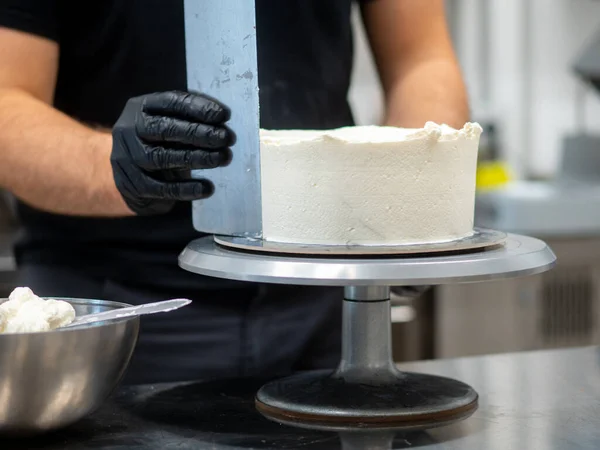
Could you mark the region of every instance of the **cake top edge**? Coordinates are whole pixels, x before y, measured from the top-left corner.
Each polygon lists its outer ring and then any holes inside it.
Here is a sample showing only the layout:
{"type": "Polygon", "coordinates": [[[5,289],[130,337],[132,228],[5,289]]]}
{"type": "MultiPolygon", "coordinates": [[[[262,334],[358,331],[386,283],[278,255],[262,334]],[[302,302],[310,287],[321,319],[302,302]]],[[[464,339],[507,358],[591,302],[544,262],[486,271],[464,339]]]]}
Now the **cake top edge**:
{"type": "Polygon", "coordinates": [[[467,122],[460,131],[445,124],[438,124],[434,122],[427,122],[423,128],[417,129],[386,126],[352,126],[329,130],[271,130],[261,129],[260,134],[261,142],[268,144],[287,144],[326,141],[335,141],[348,144],[379,143],[394,143],[406,141],[422,140],[445,141],[461,139],[475,140],[479,138],[483,130],[477,122],[467,122]]]}

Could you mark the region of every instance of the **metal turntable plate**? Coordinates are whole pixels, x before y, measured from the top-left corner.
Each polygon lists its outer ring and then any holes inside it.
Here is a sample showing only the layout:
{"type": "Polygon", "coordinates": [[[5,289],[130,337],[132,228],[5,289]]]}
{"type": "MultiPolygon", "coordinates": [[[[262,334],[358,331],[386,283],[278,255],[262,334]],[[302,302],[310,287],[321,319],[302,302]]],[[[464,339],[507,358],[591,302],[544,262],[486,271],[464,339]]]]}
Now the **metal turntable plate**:
{"type": "Polygon", "coordinates": [[[227,236],[214,236],[215,242],[223,246],[241,250],[277,254],[314,255],[347,255],[364,256],[426,254],[478,250],[503,244],[507,237],[506,233],[499,231],[479,228],[475,228],[471,236],[453,241],[434,243],[382,246],[350,245],[321,245],[280,243],[251,238],[227,236]]]}
{"type": "Polygon", "coordinates": [[[427,256],[414,255],[402,256],[383,255],[367,257],[359,255],[347,256],[301,256],[268,254],[223,247],[215,243],[213,237],[209,236],[192,241],[180,255],[179,264],[183,269],[202,275],[235,280],[287,284],[342,286],[370,286],[433,285],[460,282],[470,282],[530,275],[546,271],[554,264],[556,257],[543,241],[531,237],[508,234],[505,244],[481,251],[452,254],[443,253],[427,256]]]}

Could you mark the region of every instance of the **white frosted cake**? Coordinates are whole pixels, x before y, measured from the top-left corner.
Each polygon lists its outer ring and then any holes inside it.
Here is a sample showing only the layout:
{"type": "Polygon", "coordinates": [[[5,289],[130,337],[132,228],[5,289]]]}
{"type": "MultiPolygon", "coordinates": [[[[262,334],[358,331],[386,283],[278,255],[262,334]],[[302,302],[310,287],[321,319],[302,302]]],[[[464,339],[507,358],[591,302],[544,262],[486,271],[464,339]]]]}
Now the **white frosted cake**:
{"type": "Polygon", "coordinates": [[[297,130],[261,131],[261,165],[263,238],[267,241],[302,244],[343,245],[396,245],[445,242],[467,237],[473,233],[477,152],[482,129],[477,123],[468,123],[460,130],[428,122],[423,129],[407,129],[375,126],[351,127],[325,131],[303,131],[297,130]]]}

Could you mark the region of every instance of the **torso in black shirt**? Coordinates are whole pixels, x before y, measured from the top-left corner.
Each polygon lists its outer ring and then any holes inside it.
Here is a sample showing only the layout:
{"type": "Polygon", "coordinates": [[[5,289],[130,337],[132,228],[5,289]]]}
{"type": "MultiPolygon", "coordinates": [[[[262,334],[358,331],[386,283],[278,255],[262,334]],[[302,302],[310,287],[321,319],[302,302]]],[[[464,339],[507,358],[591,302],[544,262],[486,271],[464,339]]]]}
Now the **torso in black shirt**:
{"type": "MultiPolygon", "coordinates": [[[[0,0],[0,24],[41,35],[59,41],[60,61],[55,100],[56,108],[83,122],[96,126],[112,127],[129,97],[158,91],[186,89],[183,0],[0,0]]],[[[261,116],[261,127],[273,129],[323,129],[351,125],[352,119],[347,99],[352,62],[352,44],[350,18],[352,0],[256,0],[261,116]]],[[[177,267],[177,255],[189,241],[201,235],[192,228],[190,204],[180,204],[170,213],[162,216],[115,219],[75,218],[43,213],[20,203],[19,209],[25,232],[15,251],[20,263],[64,264],[89,270],[100,276],[115,277],[133,284],[206,288],[223,286],[224,281],[208,279],[190,274],[177,267]]]]}

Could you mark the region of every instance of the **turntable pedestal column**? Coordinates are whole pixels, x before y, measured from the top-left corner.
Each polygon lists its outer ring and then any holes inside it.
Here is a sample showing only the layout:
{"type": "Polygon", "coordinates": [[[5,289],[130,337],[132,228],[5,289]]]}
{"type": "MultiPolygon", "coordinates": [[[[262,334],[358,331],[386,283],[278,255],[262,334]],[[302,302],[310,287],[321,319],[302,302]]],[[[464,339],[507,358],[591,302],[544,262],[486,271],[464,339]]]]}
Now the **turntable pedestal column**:
{"type": "Polygon", "coordinates": [[[348,286],[344,291],[342,343],[342,358],[336,371],[332,373],[320,372],[305,373],[269,383],[261,388],[257,395],[257,408],[266,415],[283,422],[311,422],[323,426],[342,426],[348,422],[368,428],[400,427],[405,428],[428,428],[453,422],[471,414],[477,409],[477,394],[472,388],[462,382],[429,375],[402,373],[395,366],[392,360],[390,302],[390,288],[386,286],[348,286]]]}

